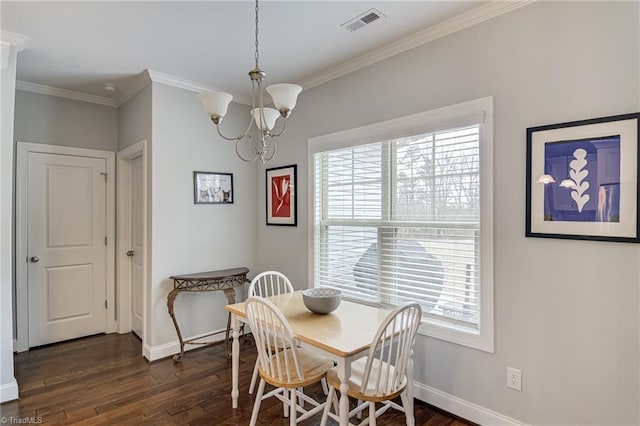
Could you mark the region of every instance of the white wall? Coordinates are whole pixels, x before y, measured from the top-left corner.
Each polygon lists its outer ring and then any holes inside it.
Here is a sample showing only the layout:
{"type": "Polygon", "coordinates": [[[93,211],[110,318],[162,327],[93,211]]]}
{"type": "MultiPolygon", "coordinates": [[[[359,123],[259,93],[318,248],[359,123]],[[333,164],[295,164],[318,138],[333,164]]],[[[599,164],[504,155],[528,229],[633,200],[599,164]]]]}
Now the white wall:
{"type": "MultiPolygon", "coordinates": [[[[257,261],[257,228],[256,224],[257,192],[256,184],[258,167],[255,163],[244,163],[236,157],[234,143],[220,139],[194,93],[153,82],[152,192],[153,196],[152,207],[152,262],[150,304],[148,309],[151,332],[147,339],[152,348],[152,353],[163,353],[162,348],[177,348],[177,337],[166,307],[167,294],[173,287],[172,275],[191,273],[245,266],[254,274],[257,261]],[[226,205],[195,205],[193,197],[193,173],[197,171],[233,173],[234,203],[226,205]]],[[[226,328],[227,315],[224,306],[227,302],[222,292],[195,294],[180,294],[175,303],[175,310],[184,338],[226,328]]],[[[249,118],[248,107],[232,104],[222,128],[234,135],[243,132],[249,118]]]]}
{"type": "Polygon", "coordinates": [[[14,152],[13,131],[17,49],[3,40],[1,50],[7,61],[2,63],[1,76],[1,125],[0,156],[0,295],[0,403],[18,398],[18,385],[14,377],[13,358],[13,280],[14,259],[12,242],[13,230],[13,174],[14,152]]]}
{"type": "MultiPolygon", "coordinates": [[[[259,270],[278,269],[290,276],[296,288],[307,287],[307,139],[313,137],[486,96],[494,96],[495,232],[495,349],[494,355],[422,336],[416,343],[416,376],[422,397],[435,402],[434,394],[444,391],[443,408],[462,413],[453,396],[474,414],[487,409],[528,424],[639,424],[640,392],[639,247],[633,244],[525,238],[525,131],[526,127],[640,111],[640,11],[638,2],[538,2],[422,46],[303,93],[279,147],[278,159],[268,166],[298,163],[298,228],[265,226],[263,208],[258,208],[259,270]],[[506,365],[523,369],[523,392],[508,390],[505,385],[506,365]]],[[[259,206],[264,206],[264,170],[259,172],[259,206]]]]}
{"type": "Polygon", "coordinates": [[[116,108],[57,97],[21,91],[16,91],[15,121],[15,139],[19,141],[76,147],[111,151],[115,151],[117,146],[118,116],[116,108]]]}

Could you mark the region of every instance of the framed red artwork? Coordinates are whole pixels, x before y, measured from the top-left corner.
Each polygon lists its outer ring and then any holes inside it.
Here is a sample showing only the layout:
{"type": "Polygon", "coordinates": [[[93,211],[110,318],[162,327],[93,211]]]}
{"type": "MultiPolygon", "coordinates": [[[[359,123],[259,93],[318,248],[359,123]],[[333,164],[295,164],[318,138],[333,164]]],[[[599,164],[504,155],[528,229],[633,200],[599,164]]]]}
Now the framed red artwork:
{"type": "Polygon", "coordinates": [[[288,166],[266,169],[266,225],[291,226],[297,226],[297,199],[296,195],[297,165],[288,165],[288,166]]]}

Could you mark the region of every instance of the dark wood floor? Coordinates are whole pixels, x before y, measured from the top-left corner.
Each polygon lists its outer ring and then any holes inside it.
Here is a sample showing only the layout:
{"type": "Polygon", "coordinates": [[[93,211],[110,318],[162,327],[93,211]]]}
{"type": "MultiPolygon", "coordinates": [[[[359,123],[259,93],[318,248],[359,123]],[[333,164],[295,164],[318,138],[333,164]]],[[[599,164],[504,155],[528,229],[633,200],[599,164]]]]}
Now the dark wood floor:
{"type": "MultiPolygon", "coordinates": [[[[255,357],[255,351],[249,339],[242,344],[240,364],[240,397],[238,409],[231,409],[230,389],[231,379],[231,361],[224,356],[224,345],[218,344],[191,351],[186,354],[182,363],[174,363],[170,358],[148,363],[141,357],[141,342],[131,334],[109,334],[89,337],[36,349],[15,355],[15,374],[20,388],[20,400],[0,405],[2,419],[32,417],[41,419],[44,424],[118,425],[245,425],[249,423],[253,401],[247,392],[255,357]]],[[[471,424],[422,403],[416,402],[416,425],[461,426],[471,424]]],[[[263,401],[258,422],[265,425],[288,425],[288,420],[282,417],[282,406],[273,398],[263,401]]],[[[404,425],[404,416],[393,409],[379,418],[379,425],[404,425]]],[[[318,399],[322,397],[320,387],[304,389],[318,399]]],[[[302,423],[312,426],[320,424],[319,415],[302,423]]]]}

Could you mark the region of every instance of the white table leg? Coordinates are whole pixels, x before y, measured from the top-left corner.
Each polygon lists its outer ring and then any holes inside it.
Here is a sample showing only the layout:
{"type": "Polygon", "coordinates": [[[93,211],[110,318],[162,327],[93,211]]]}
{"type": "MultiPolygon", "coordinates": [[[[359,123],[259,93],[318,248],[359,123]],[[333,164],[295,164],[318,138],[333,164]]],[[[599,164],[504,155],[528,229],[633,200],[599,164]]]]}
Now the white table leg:
{"type": "Polygon", "coordinates": [[[233,339],[232,348],[232,389],[231,393],[232,401],[232,407],[237,409],[238,405],[238,400],[239,392],[238,388],[239,366],[239,332],[238,321],[236,315],[232,314],[231,317],[231,322],[233,339]]]}
{"type": "Polygon", "coordinates": [[[413,350],[411,350],[408,362],[407,369],[407,378],[408,380],[407,385],[408,407],[405,414],[407,418],[407,425],[415,425],[414,412],[414,369],[413,354],[413,350]]]}
{"type": "Polygon", "coordinates": [[[338,376],[340,380],[340,395],[339,406],[340,426],[347,426],[349,423],[349,419],[348,415],[349,411],[349,405],[348,390],[349,388],[348,383],[351,373],[351,363],[344,359],[338,361],[337,369],[338,367],[338,376]]]}

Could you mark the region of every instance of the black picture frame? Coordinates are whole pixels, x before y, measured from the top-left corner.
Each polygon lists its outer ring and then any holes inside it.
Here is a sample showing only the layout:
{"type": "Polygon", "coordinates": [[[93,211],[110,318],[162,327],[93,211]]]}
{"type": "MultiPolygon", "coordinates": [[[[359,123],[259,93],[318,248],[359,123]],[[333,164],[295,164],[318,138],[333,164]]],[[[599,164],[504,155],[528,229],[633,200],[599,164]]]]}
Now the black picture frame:
{"type": "Polygon", "coordinates": [[[233,204],[234,200],[233,175],[232,173],[193,171],[194,193],[194,204],[233,204]]]}
{"type": "Polygon", "coordinates": [[[640,113],[618,115],[526,128],[526,237],[554,238],[635,243],[640,243],[640,218],[638,210],[640,171],[638,167],[640,156],[638,137],[640,133],[640,113]]]}
{"type": "Polygon", "coordinates": [[[297,179],[297,165],[290,165],[266,169],[266,224],[277,226],[297,226],[297,195],[296,191],[297,179]]]}

